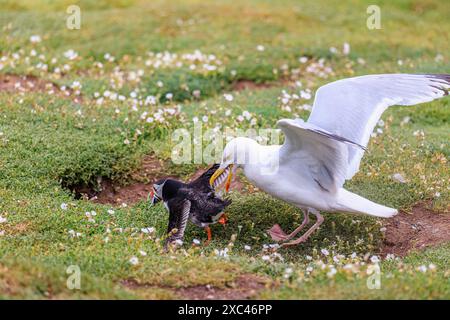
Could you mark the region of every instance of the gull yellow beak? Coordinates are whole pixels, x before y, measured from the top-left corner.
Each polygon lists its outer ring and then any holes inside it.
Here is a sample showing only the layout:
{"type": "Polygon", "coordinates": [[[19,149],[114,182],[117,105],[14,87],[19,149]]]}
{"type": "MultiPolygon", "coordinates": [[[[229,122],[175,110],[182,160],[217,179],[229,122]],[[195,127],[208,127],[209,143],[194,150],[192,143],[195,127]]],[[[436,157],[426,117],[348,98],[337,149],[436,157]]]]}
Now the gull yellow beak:
{"type": "Polygon", "coordinates": [[[214,182],[226,171],[228,171],[228,174],[227,179],[225,185],[225,189],[227,193],[231,184],[233,174],[232,172],[233,164],[231,164],[224,168],[225,169],[221,168],[217,169],[211,177],[209,182],[211,186],[214,187],[214,182]]]}

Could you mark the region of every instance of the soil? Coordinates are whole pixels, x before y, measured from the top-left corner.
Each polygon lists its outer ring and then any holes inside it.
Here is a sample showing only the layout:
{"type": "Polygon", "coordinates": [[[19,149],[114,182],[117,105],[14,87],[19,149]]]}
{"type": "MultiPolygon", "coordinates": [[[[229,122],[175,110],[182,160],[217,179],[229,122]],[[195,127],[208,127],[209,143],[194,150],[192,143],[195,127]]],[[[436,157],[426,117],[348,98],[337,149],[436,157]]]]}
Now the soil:
{"type": "Polygon", "coordinates": [[[269,83],[257,83],[253,81],[249,80],[237,80],[233,85],[232,90],[236,91],[249,90],[267,89],[275,86],[275,84],[269,83]]]}
{"type": "Polygon", "coordinates": [[[384,244],[382,250],[382,254],[386,255],[390,253],[399,256],[404,256],[410,251],[423,249],[427,247],[434,246],[450,241],[450,214],[446,213],[440,213],[433,211],[428,203],[420,203],[413,207],[411,213],[401,212],[391,219],[387,219],[384,225],[386,228],[384,244]]]}
{"type": "MultiPolygon", "coordinates": [[[[15,92],[13,93],[22,92],[46,92],[50,94],[57,94],[62,97],[67,97],[64,93],[57,85],[53,83],[39,78],[31,75],[22,76],[10,74],[0,75],[0,92],[15,92]]],[[[73,98],[74,102],[81,102],[81,97],[77,96],[73,97],[71,90],[69,88],[70,97],[73,98]]]]}
{"type": "MultiPolygon", "coordinates": [[[[238,276],[232,283],[228,283],[226,287],[222,288],[206,285],[193,286],[180,288],[166,287],[161,287],[170,290],[182,299],[191,300],[236,300],[249,299],[255,296],[262,290],[266,288],[268,281],[261,277],[251,274],[245,274],[238,276]]],[[[148,288],[155,288],[155,286],[150,284],[140,284],[134,280],[125,280],[120,283],[129,289],[148,288]]]]}

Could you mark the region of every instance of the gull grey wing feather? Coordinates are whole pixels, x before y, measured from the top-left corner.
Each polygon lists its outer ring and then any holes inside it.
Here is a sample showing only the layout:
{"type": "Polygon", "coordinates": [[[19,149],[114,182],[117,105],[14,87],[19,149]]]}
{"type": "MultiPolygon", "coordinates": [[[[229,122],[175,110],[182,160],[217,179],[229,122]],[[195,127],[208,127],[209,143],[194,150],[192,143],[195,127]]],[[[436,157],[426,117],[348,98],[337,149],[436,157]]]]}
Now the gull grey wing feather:
{"type": "Polygon", "coordinates": [[[278,125],[285,134],[285,142],[280,150],[280,161],[288,162],[294,162],[298,169],[303,171],[302,166],[308,166],[308,170],[312,175],[312,177],[321,188],[332,193],[336,192],[344,184],[348,152],[347,145],[352,146],[354,148],[360,148],[360,146],[347,139],[331,134],[299,119],[282,119],[278,121],[278,125]]]}

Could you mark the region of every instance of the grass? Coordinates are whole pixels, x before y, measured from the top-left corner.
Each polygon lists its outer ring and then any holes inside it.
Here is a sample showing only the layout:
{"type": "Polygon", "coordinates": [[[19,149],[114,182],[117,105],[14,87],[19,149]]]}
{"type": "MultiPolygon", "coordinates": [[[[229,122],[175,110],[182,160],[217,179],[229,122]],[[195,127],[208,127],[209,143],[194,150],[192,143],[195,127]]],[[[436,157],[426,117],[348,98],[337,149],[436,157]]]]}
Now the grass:
{"type": "MultiPolygon", "coordinates": [[[[214,226],[215,239],[207,248],[191,247],[192,239],[204,239],[203,231],[193,226],[187,228],[184,250],[164,254],[160,243],[166,227],[167,214],[162,206],[150,208],[144,200],[132,206],[114,207],[76,199],[65,186],[80,184],[96,185],[100,176],[127,183],[145,154],[153,154],[169,163],[167,173],[187,178],[202,164],[177,165],[169,162],[174,143],[171,136],[175,129],[193,130],[192,118],[207,116],[203,129],[213,129],[219,124],[230,129],[273,128],[280,117],[308,117],[308,112],[296,106],[312,103],[307,99],[289,100],[290,110],[282,107],[282,90],[295,94],[301,89],[292,85],[297,80],[313,92],[323,83],[346,76],[386,72],[428,72],[449,73],[449,42],[441,40],[449,37],[448,4],[438,1],[380,1],[383,29],[371,31],[365,27],[367,2],[279,1],[254,0],[237,4],[226,1],[202,2],[191,0],[167,2],[159,1],[80,1],[82,24],[80,31],[65,29],[65,9],[70,2],[23,1],[1,1],[0,74],[28,74],[70,88],[68,98],[64,92],[31,91],[0,92],[0,216],[7,219],[0,226],[0,298],[58,298],[169,299],[178,297],[173,288],[210,284],[219,287],[227,286],[240,275],[254,273],[267,279],[274,287],[259,293],[255,298],[315,299],[340,298],[444,299],[450,297],[449,270],[450,248],[448,244],[411,254],[401,260],[384,260],[380,263],[382,272],[381,290],[368,290],[366,269],[371,265],[370,256],[379,254],[382,241],[381,222],[373,218],[325,213],[325,224],[305,245],[279,252],[282,259],[262,246],[270,242],[265,232],[275,221],[288,228],[302,219],[298,210],[261,193],[231,193],[234,201],[229,210],[230,222],[226,228],[214,226]],[[81,290],[68,290],[66,268],[78,264],[82,273],[81,290]],[[232,92],[233,86],[239,79],[268,84],[265,88],[232,92]],[[152,285],[152,290],[129,288],[120,284],[125,278],[152,285]],[[350,55],[341,53],[344,41],[351,45],[350,55]],[[155,234],[143,234],[140,228],[156,228],[155,234]],[[31,43],[30,36],[38,34],[42,42],[31,43]],[[64,55],[71,49],[77,53],[73,60],[64,55]],[[73,96],[78,89],[82,102],[74,102],[73,96]],[[224,98],[223,93],[232,93],[233,102],[224,98]],[[134,255],[140,261],[135,266],[129,262],[134,255]],[[251,119],[237,120],[248,111],[251,119]],[[298,62],[301,56],[309,57],[306,64],[298,62]],[[336,47],[339,53],[331,53],[329,47],[336,47]],[[228,256],[223,258],[223,248],[228,248],[228,256]]],[[[382,133],[372,139],[360,171],[345,187],[382,204],[406,209],[418,202],[431,199],[436,210],[446,211],[449,203],[448,139],[450,111],[448,98],[419,106],[391,108],[383,116],[382,133]],[[398,183],[390,177],[399,172],[408,180],[406,184],[398,183]]]]}

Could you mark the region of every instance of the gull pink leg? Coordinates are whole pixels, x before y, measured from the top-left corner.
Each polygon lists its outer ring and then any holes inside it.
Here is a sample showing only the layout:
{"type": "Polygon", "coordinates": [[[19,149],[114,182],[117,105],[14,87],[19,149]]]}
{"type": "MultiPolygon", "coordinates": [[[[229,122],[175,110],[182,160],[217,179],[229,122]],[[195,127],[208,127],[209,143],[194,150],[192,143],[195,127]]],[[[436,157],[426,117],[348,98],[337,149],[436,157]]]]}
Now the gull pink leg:
{"type": "Polygon", "coordinates": [[[317,220],[315,224],[301,236],[295,240],[285,243],[281,244],[282,247],[296,245],[300,243],[305,242],[309,237],[309,236],[317,230],[323,222],[324,220],[322,216],[318,211],[313,211],[313,213],[317,218],[317,220]]]}
{"type": "Polygon", "coordinates": [[[291,239],[301,231],[304,227],[306,225],[309,223],[309,212],[305,212],[307,213],[304,213],[304,218],[302,224],[298,227],[292,232],[289,235],[285,233],[279,225],[280,224],[275,224],[272,228],[267,231],[271,237],[274,241],[287,241],[291,239]]]}

